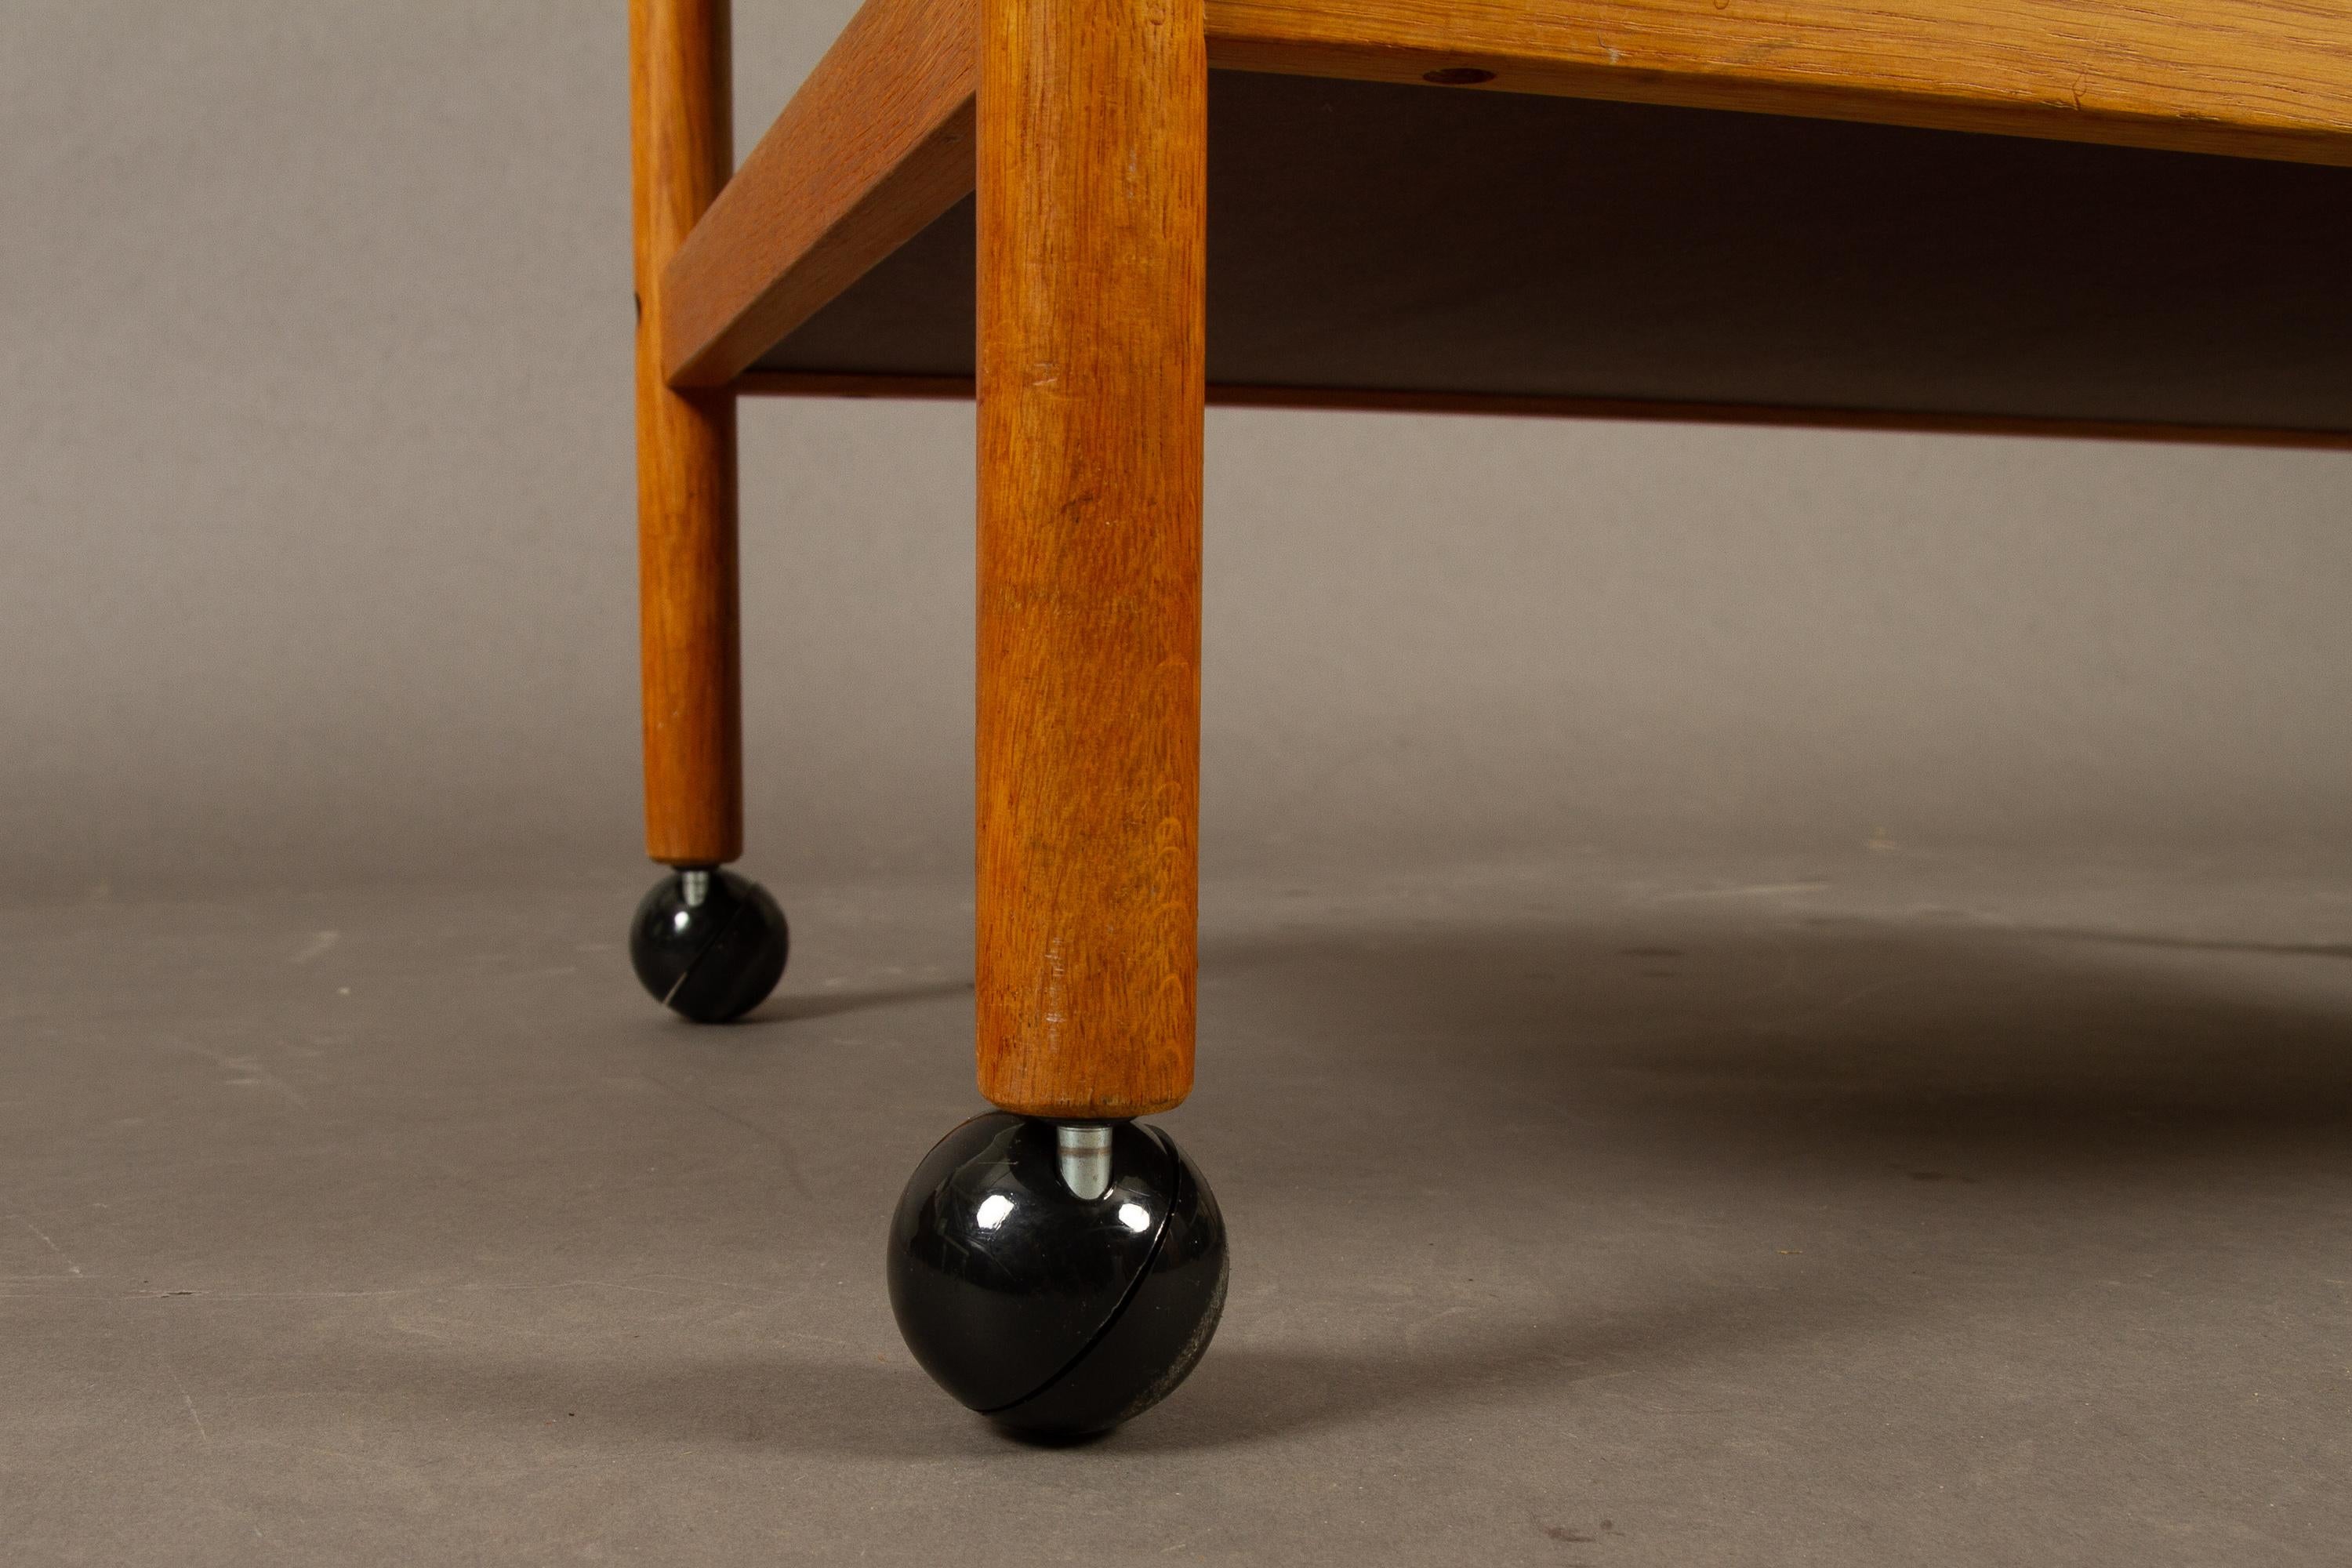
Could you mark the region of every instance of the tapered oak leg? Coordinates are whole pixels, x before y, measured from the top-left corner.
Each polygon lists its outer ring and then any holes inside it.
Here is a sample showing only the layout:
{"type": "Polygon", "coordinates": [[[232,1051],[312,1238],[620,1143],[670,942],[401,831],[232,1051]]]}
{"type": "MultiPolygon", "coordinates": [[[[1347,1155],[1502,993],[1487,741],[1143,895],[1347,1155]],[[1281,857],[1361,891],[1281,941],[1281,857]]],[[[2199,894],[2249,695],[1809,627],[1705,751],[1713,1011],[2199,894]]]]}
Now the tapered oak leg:
{"type": "Polygon", "coordinates": [[[1185,1099],[1193,1065],[1203,346],[1205,56],[1201,0],[982,0],[979,156],[978,1064],[981,1092],[1001,1109],[950,1131],[919,1165],[896,1211],[887,1258],[893,1310],[915,1358],[952,1394],[1012,1431],[1055,1438],[1108,1429],[1163,1399],[1199,1361],[1220,1319],[1228,1281],[1224,1220],[1202,1174],[1164,1131],[1134,1121],[1185,1099]]]}
{"type": "Polygon", "coordinates": [[[1205,56],[1201,0],[983,0],[979,116],[979,368],[978,1058],[981,1092],[1003,1109],[1055,1119],[1132,1117],[1174,1107],[1190,1090],[1193,1048],[1205,222],[1205,56]]]}
{"type": "Polygon", "coordinates": [[[766,997],[785,968],[789,938],[782,910],[759,885],[718,868],[743,849],[737,561],[737,458],[732,393],[677,393],[665,383],[660,330],[664,268],[732,173],[728,0],[631,0],[633,228],[637,313],[635,355],[641,640],[647,851],[652,858],[677,868],[640,902],[629,940],[633,964],[648,991],[674,1010],[703,1023],[734,1018],[766,997]]]}
{"type": "Polygon", "coordinates": [[[641,641],[647,847],[651,858],[677,866],[711,866],[735,859],[742,848],[735,411],[730,392],[679,394],[665,384],[660,334],[663,269],[732,172],[727,0],[633,0],[630,5],[641,641]]]}

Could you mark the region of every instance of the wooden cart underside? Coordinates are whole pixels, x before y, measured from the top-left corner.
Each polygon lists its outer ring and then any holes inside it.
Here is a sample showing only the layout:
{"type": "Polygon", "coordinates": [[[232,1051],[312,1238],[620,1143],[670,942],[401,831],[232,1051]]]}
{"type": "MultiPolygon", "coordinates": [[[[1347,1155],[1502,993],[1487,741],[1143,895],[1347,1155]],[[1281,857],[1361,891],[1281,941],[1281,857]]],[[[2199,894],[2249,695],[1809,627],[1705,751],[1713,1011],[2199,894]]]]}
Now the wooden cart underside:
{"type": "MultiPolygon", "coordinates": [[[[2352,11],[2331,4],[2203,4],[2194,21],[2116,4],[1560,3],[1211,0],[1208,357],[1213,403],[1462,410],[2352,447],[2352,11]]],[[[974,7],[970,0],[872,0],[696,227],[666,275],[663,333],[672,384],[775,393],[969,397],[974,363],[974,7]]]]}

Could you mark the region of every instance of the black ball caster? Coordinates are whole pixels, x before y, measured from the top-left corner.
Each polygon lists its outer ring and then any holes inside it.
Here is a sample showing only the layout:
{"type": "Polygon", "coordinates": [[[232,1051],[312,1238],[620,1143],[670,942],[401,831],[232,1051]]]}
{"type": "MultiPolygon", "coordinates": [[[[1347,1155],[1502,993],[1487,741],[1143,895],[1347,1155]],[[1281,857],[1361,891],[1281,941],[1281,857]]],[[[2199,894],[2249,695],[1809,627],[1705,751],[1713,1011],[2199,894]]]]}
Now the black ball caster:
{"type": "Polygon", "coordinates": [[[636,907],[628,944],[634,970],[649,994],[697,1023],[719,1023],[737,1018],[767,998],[785,971],[790,934],[783,912],[767,890],[757,883],[720,868],[678,869],[651,889],[636,907]]]}
{"type": "Polygon", "coordinates": [[[895,1317],[915,1360],[954,1397],[1018,1436],[1064,1441],[1108,1430],[1160,1402],[1186,1377],[1205,1350],[1222,1313],[1228,1277],[1225,1231],[1216,1201],[1197,1170],[1163,1131],[1129,1122],[1055,1123],[998,1111],[968,1121],[943,1138],[918,1166],[898,1204],[888,1237],[887,1279],[895,1317]]]}

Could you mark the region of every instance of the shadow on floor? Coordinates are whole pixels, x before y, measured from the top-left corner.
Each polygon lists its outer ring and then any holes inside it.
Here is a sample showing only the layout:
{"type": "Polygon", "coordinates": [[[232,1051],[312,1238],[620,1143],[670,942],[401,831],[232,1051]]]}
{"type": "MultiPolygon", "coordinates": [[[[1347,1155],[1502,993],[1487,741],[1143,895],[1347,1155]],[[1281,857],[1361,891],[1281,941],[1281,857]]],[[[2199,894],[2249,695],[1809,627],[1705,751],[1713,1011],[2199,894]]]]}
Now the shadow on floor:
{"type": "Polygon", "coordinates": [[[2058,940],[2202,952],[2254,954],[2273,956],[2352,959],[2352,943],[2306,943],[2210,941],[2137,933],[2078,930],[2046,930],[2025,933],[2058,940]]]}
{"type": "Polygon", "coordinates": [[[1794,1165],[1974,1177],[2004,1173],[2054,1179],[2074,1172],[2240,1153],[2271,1159],[2352,1149],[2352,993],[2334,946],[2189,942],[2112,932],[1976,931],[1847,921],[1823,926],[1652,922],[1638,930],[1536,924],[1290,931],[1213,945],[1204,963],[1202,1090],[1223,1118],[1269,1129],[1307,1112],[1390,1133],[1406,1121],[1440,1144],[1477,1150],[1478,1168],[1541,1174],[1596,1132],[1638,1137],[1652,1158],[1718,1172],[1794,1165]],[[1276,1051],[1282,1094],[1220,1095],[1219,1076],[1234,1058],[1276,1051]],[[1231,986],[1208,985],[1229,956],[1238,960],[1231,986]]]}
{"type": "Polygon", "coordinates": [[[971,994],[974,986],[969,977],[893,985],[800,993],[787,989],[737,1023],[737,1027],[757,1027],[794,1024],[971,994]]]}
{"type": "MultiPolygon", "coordinates": [[[[1388,1268],[1389,1228],[1418,1236],[1460,1226],[1518,1247],[1504,1209],[1517,1193],[1570,1194],[1612,1219],[1612,1260],[1674,1246],[1678,1268],[1631,1273],[1607,1300],[1455,1312],[1432,1331],[1220,1345],[1172,1405],[1115,1439],[1120,1455],[1223,1447],[1353,1425],[1397,1409],[1555,1398],[1582,1384],[1675,1370],[1759,1346],[1830,1343],[1968,1306],[1966,1271],[1926,1278],[1913,1257],[1867,1253],[1874,1240],[1961,1225],[1984,1253],[2046,1247],[2054,1214],[2095,1249],[2106,1221],[2165,1197],[2236,1183],[2270,1206],[2263,1223],[2294,1229],[2340,1202],[2352,1175],[2352,1000],[2333,946],[2192,942],[2108,932],[2001,931],[1849,921],[1781,924],[1656,918],[1613,928],[1569,922],[1308,928],[1212,941],[1204,959],[1202,1119],[1229,1162],[1213,1173],[1244,1228],[1252,1209],[1329,1210],[1366,1232],[1345,1258],[1370,1295],[1388,1268]],[[1713,1260],[1688,1216],[1734,1212],[1761,1192],[1793,1208],[1839,1206],[1851,1253],[1842,1269],[1756,1275],[1753,1247],[1713,1260]]],[[[992,1440],[896,1352],[872,1365],[787,1345],[720,1362],[628,1367],[486,1363],[420,1352],[383,1373],[404,1401],[522,1419],[580,1399],[637,1433],[907,1458],[967,1451],[992,1440]]],[[[968,992],[962,981],[778,1003],[762,1021],[781,1023],[968,992]]],[[[2074,1282],[2041,1286],[2061,1303],[2074,1282]]]]}
{"type": "MultiPolygon", "coordinates": [[[[1825,1289],[1720,1288],[1605,1315],[1564,1310],[1543,1322],[1464,1324],[1442,1337],[1303,1348],[1220,1345],[1170,1404],[1103,1443],[1076,1446],[1125,1456],[1220,1448],[1358,1424],[1400,1409],[1425,1410],[1550,1398],[1572,1385],[1697,1363],[1723,1350],[1837,1338],[1885,1313],[1825,1289]]],[[[895,1347],[887,1361],[811,1355],[783,1344],[734,1356],[634,1363],[408,1347],[337,1353],[331,1372],[339,1385],[434,1421],[483,1420],[524,1430],[576,1419],[578,1438],[592,1442],[601,1429],[633,1448],[648,1438],[695,1447],[739,1443],[791,1451],[904,1460],[1003,1450],[1039,1451],[956,1405],[895,1347]]]]}

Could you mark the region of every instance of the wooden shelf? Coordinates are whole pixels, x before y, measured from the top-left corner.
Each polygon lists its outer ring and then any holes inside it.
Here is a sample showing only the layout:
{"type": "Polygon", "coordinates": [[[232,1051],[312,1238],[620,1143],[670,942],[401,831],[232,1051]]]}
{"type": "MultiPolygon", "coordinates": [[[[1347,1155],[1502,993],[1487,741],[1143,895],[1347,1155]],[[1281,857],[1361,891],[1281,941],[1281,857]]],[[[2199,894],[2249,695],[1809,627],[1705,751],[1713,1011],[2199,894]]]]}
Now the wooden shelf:
{"type": "MultiPolygon", "coordinates": [[[[2156,47],[2126,36],[2136,10],[2107,3],[1793,6],[1777,53],[1738,55],[1742,15],[1661,0],[1580,6],[1621,30],[1599,54],[1539,28],[1504,37],[1527,5],[1212,1],[1212,59],[1275,68],[1211,72],[1208,353],[1213,401],[2352,445],[2352,25],[2339,8],[2208,1],[2156,47]],[[1870,18],[1945,47],[1945,59],[1872,54],[1849,33],[1843,74],[1804,64],[1870,18]],[[2070,58],[2084,84],[2078,105],[2048,87],[2070,58]],[[1495,79],[1468,88],[1423,84],[1425,68],[1495,79]],[[2336,45],[2332,58],[2295,56],[2296,37],[2336,45]]],[[[965,0],[874,0],[802,97],[831,104],[826,139],[790,110],[687,245],[669,292],[693,331],[673,335],[675,383],[843,395],[968,395],[976,327],[965,0]],[[931,63],[916,89],[887,97],[854,180],[823,161],[865,66],[850,58],[860,29],[931,63]]]]}

